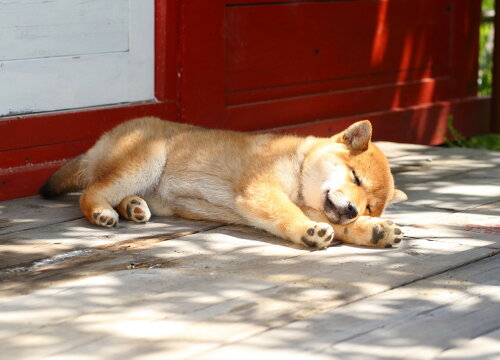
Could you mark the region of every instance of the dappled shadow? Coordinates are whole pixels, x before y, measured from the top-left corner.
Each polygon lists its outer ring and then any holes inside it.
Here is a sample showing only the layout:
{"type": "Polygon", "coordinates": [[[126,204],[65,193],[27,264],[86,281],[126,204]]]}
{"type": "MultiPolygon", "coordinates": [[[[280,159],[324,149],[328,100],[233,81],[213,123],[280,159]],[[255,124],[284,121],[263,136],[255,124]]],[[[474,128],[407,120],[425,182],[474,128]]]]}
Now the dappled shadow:
{"type": "Polygon", "coordinates": [[[391,169],[394,174],[396,185],[407,193],[413,205],[454,210],[464,210],[495,201],[500,200],[500,189],[498,185],[498,179],[500,175],[500,153],[491,151],[456,148],[445,149],[429,147],[410,146],[392,156],[390,143],[380,143],[379,145],[387,155],[391,164],[391,169]]]}
{"type": "MultiPolygon", "coordinates": [[[[335,344],[346,346],[362,341],[353,353],[361,354],[372,346],[396,349],[426,344],[442,349],[455,345],[461,340],[478,336],[499,326],[491,315],[477,328],[468,328],[460,321],[466,314],[494,310],[493,301],[497,295],[489,289],[498,285],[497,266],[448,275],[438,282],[430,281],[410,285],[411,291],[402,289],[394,295],[384,295],[365,304],[362,299],[486,256],[486,252],[471,247],[439,246],[430,241],[407,240],[400,250],[378,250],[354,248],[343,246],[319,252],[301,251],[267,243],[267,235],[257,232],[252,235],[223,228],[157,244],[152,248],[137,251],[128,257],[122,256],[93,266],[110,272],[76,281],[53,286],[26,296],[7,299],[0,304],[1,330],[6,336],[3,351],[21,358],[35,350],[38,357],[59,353],[63,356],[84,356],[91,353],[94,358],[103,358],[166,355],[176,358],[197,354],[254,335],[258,337],[245,349],[255,355],[262,351],[324,351],[336,351],[335,344]],[[426,332],[405,330],[406,319],[421,321],[431,318],[437,314],[439,340],[424,336],[426,332]],[[450,332],[441,315],[445,306],[457,303],[457,299],[471,305],[447,308],[445,320],[459,322],[463,331],[450,332]],[[285,326],[270,343],[257,334],[285,326]],[[126,270],[131,261],[152,265],[151,269],[126,270]],[[45,339],[34,346],[25,346],[36,339],[45,339]],[[419,256],[407,254],[407,250],[419,250],[419,256]],[[297,329],[290,324],[305,319],[297,329]]],[[[83,273],[88,270],[83,266],[79,270],[83,273]]]]}
{"type": "Polygon", "coordinates": [[[493,331],[498,328],[499,299],[496,290],[499,284],[497,253],[500,247],[497,233],[481,232],[498,222],[499,203],[494,194],[475,193],[467,184],[487,183],[486,173],[497,169],[498,158],[493,153],[410,148],[392,161],[397,180],[405,179],[402,189],[411,194],[408,202],[397,205],[386,213],[404,226],[405,239],[397,249],[372,249],[341,245],[320,252],[287,246],[285,242],[260,231],[238,226],[225,226],[209,230],[214,224],[167,218],[154,218],[147,226],[121,222],[117,229],[97,229],[82,218],[71,219],[77,206],[75,196],[49,203],[48,209],[40,199],[2,203],[2,215],[24,228],[0,236],[0,240],[14,246],[6,259],[29,253],[32,259],[49,254],[89,248],[96,252],[80,254],[3,278],[4,298],[0,300],[0,336],[5,357],[25,358],[32,356],[66,359],[70,357],[115,358],[187,358],[201,353],[211,358],[224,358],[230,355],[268,358],[273,354],[299,359],[332,357],[351,358],[369,356],[396,358],[431,357],[481,336],[498,344],[493,331]],[[134,247],[126,240],[142,238],[141,246],[134,247]],[[450,204],[452,200],[458,201],[454,209],[443,209],[442,203],[450,204]],[[420,203],[433,198],[437,203],[420,203]]]}
{"type": "Polygon", "coordinates": [[[212,227],[215,223],[207,222],[198,222],[175,218],[170,219],[155,217],[147,224],[138,224],[121,219],[116,228],[110,229],[96,227],[84,218],[78,205],[78,193],[51,200],[47,200],[37,197],[24,198],[0,203],[0,216],[8,226],[0,227],[0,242],[2,249],[0,256],[0,269],[16,266],[28,266],[33,262],[73,250],[97,247],[147,235],[164,235],[180,233],[187,231],[195,231],[212,227]]]}

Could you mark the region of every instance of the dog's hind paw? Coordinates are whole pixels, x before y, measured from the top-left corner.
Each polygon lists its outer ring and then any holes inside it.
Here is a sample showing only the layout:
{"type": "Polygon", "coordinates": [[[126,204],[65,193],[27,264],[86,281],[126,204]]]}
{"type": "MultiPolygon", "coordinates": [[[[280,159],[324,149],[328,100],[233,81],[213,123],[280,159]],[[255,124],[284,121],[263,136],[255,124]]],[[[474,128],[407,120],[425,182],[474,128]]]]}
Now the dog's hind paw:
{"type": "Polygon", "coordinates": [[[119,212],[125,219],[139,223],[144,223],[148,221],[151,217],[151,213],[147,204],[143,199],[137,196],[131,196],[133,197],[128,197],[122,200],[117,209],[119,212]]]}
{"type": "Polygon", "coordinates": [[[108,227],[114,227],[117,225],[118,219],[118,213],[116,213],[116,211],[108,209],[104,209],[100,210],[97,210],[93,211],[92,216],[95,224],[99,226],[108,227]]]}
{"type": "Polygon", "coordinates": [[[302,243],[309,247],[320,249],[327,248],[332,242],[334,235],[334,231],[332,227],[328,224],[324,223],[312,223],[307,229],[303,235],[302,233],[301,239],[302,243]]]}

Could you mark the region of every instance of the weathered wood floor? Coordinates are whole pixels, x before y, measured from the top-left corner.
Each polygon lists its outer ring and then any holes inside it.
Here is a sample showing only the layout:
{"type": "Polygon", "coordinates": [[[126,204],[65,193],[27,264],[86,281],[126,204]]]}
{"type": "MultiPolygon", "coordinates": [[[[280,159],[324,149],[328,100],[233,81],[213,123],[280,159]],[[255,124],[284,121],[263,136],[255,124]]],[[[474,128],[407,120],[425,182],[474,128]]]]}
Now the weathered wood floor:
{"type": "Polygon", "coordinates": [[[343,245],[315,252],[293,247],[264,233],[247,228],[181,220],[153,218],[148,225],[137,225],[121,221],[116,229],[108,230],[90,226],[78,211],[76,195],[56,201],[48,201],[33,197],[0,203],[0,359],[239,359],[500,359],[500,153],[458,149],[444,149],[401,144],[381,143],[391,160],[398,185],[409,194],[410,200],[387,210],[385,214],[403,225],[405,240],[396,249],[370,249],[343,245]]]}

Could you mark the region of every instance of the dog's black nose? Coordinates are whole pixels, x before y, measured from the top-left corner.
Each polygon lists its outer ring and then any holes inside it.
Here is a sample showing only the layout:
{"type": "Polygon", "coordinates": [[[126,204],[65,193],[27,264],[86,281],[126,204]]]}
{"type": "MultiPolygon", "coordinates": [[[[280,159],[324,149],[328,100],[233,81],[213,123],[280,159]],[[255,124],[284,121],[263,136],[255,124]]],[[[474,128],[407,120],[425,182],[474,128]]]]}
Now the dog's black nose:
{"type": "Polygon", "coordinates": [[[347,213],[347,215],[350,219],[354,218],[358,215],[358,211],[356,206],[353,203],[349,202],[345,209],[347,213]]]}

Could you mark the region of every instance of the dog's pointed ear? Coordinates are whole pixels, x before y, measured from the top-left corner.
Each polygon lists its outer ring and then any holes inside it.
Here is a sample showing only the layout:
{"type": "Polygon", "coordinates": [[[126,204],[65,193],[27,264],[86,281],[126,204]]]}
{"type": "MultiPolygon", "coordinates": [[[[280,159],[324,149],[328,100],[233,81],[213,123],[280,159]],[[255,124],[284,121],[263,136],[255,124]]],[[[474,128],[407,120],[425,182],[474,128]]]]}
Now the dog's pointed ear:
{"type": "Polygon", "coordinates": [[[338,141],[345,143],[347,146],[353,150],[367,150],[368,146],[371,139],[372,131],[372,127],[370,121],[364,120],[355,123],[348,127],[338,141]]]}
{"type": "Polygon", "coordinates": [[[394,189],[393,196],[391,200],[389,202],[391,203],[395,203],[404,201],[408,199],[407,195],[402,191],[398,189],[394,189]]]}

